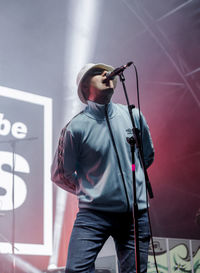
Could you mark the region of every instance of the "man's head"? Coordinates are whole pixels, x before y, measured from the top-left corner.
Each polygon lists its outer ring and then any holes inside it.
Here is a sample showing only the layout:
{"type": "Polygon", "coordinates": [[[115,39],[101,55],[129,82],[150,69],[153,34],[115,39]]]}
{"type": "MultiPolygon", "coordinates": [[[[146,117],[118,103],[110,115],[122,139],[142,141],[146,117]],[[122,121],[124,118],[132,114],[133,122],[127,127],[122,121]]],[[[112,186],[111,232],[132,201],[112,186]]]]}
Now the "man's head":
{"type": "Polygon", "coordinates": [[[109,81],[108,84],[102,82],[105,78],[106,73],[109,71],[113,71],[114,69],[113,67],[105,64],[100,63],[98,64],[89,63],[84,66],[79,73],[77,77],[78,93],[79,97],[82,102],[86,104],[88,99],[96,102],[99,103],[107,103],[109,102],[117,83],[117,81],[115,78],[113,81],[109,81]]]}

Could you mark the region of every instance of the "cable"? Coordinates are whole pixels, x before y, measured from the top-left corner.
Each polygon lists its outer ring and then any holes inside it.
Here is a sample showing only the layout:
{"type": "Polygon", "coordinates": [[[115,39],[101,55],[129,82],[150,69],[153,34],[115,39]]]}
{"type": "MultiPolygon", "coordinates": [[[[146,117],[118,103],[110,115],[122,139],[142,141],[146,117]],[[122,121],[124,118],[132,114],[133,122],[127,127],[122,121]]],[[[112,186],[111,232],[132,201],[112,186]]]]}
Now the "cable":
{"type": "MultiPolygon", "coordinates": [[[[137,101],[139,113],[139,118],[140,128],[141,132],[139,136],[140,137],[141,149],[141,155],[144,160],[143,145],[142,132],[143,123],[142,120],[140,104],[139,82],[138,78],[138,74],[137,69],[134,63],[133,64],[135,72],[136,80],[137,97],[137,101]]],[[[148,203],[147,183],[147,182],[146,178],[145,180],[146,186],[146,204],[148,216],[149,225],[150,231],[150,235],[152,246],[153,253],[155,266],[156,268],[156,272],[158,273],[158,268],[156,258],[154,246],[154,244],[152,230],[151,222],[150,217],[148,203]]],[[[143,163],[144,161],[143,159],[143,163]]],[[[145,169],[145,166],[144,167],[145,169]]]]}

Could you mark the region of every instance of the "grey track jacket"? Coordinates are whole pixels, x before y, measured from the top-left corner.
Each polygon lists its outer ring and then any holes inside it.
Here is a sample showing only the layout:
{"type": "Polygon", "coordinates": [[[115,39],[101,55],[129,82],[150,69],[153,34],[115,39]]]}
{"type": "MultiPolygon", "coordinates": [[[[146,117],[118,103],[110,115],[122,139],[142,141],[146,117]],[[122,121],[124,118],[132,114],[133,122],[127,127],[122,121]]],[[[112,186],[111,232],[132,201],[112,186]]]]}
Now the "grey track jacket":
{"type": "MultiPolygon", "coordinates": [[[[84,111],[75,116],[62,131],[60,136],[58,148],[55,154],[51,170],[53,182],[65,190],[77,195],[79,200],[79,208],[89,208],[103,211],[124,212],[132,208],[133,202],[131,149],[126,138],[132,136],[132,127],[127,107],[123,105],[117,104],[110,102],[107,106],[88,101],[88,104],[84,111]],[[115,144],[113,142],[105,113],[106,108],[111,130],[113,135],[115,144]],[[118,154],[119,161],[116,159],[118,154]]],[[[136,178],[137,200],[139,209],[146,209],[146,191],[144,174],[140,162],[138,155],[138,150],[136,147],[135,152],[135,168],[136,178]]],[[[150,166],[154,158],[154,151],[152,141],[147,123],[142,114],[142,132],[144,159],[146,169],[150,166]]],[[[133,109],[133,115],[136,127],[140,130],[139,117],[139,113],[137,109],[133,109]]]]}

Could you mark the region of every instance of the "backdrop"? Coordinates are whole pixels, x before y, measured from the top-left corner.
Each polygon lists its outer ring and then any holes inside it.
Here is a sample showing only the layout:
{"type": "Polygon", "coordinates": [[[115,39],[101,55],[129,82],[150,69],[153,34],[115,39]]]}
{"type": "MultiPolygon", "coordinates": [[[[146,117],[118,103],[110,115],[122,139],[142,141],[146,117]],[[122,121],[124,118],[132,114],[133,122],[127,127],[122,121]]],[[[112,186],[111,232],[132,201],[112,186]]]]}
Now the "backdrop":
{"type": "MultiPolygon", "coordinates": [[[[138,69],[140,89],[141,109],[146,118],[150,128],[155,148],[155,162],[149,170],[149,174],[155,197],[151,202],[151,217],[154,236],[175,238],[200,239],[200,229],[195,220],[196,213],[200,207],[200,143],[199,139],[200,127],[200,2],[196,0],[108,0],[80,0],[76,1],[64,0],[39,0],[35,1],[27,0],[12,0],[6,1],[0,0],[0,85],[14,89],[21,90],[53,99],[53,152],[55,151],[61,128],[77,113],[84,107],[78,100],[76,93],[75,77],[82,65],[87,62],[103,62],[117,67],[133,60],[138,69]]],[[[61,234],[59,247],[58,264],[64,266],[67,252],[67,246],[73,222],[77,209],[76,199],[68,194],[63,200],[64,214],[64,220],[61,224],[61,234]]],[[[132,66],[125,73],[127,87],[131,102],[137,106],[135,75],[132,66]]],[[[39,268],[46,268],[49,262],[49,256],[22,256],[22,258],[39,268]]],[[[29,221],[37,222],[38,238],[35,237],[34,225],[25,232],[26,240],[29,240],[27,234],[34,234],[35,241],[41,241],[40,224],[42,215],[35,213],[29,221]]],[[[36,115],[32,113],[32,109],[25,109],[23,114],[30,113],[32,121],[32,134],[37,133],[43,121],[39,118],[40,112],[36,115]]],[[[125,103],[122,87],[119,82],[113,98],[114,102],[125,103]]],[[[10,220],[8,214],[5,219],[1,216],[0,220],[3,224],[0,232],[9,237],[5,230],[5,225],[9,226],[10,220]]],[[[3,106],[0,113],[15,113],[14,108],[1,100],[3,106]]],[[[54,185],[54,222],[56,218],[58,195],[58,188],[54,185]]],[[[23,236],[19,231],[23,218],[21,213],[16,226],[18,237],[23,236]]],[[[41,158],[37,158],[38,168],[38,175],[43,172],[40,162],[41,158]]],[[[36,155],[32,152],[31,157],[34,162],[36,155]]],[[[0,150],[5,152],[5,147],[1,146],[0,150]]],[[[36,182],[35,186],[40,191],[36,182]]]]}

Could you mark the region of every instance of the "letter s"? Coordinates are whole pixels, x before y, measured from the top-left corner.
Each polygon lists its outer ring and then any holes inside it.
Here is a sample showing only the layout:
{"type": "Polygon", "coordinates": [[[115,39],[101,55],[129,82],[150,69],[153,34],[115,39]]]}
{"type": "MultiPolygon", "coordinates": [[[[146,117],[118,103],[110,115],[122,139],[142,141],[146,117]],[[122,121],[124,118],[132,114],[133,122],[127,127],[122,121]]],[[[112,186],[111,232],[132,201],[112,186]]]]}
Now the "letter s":
{"type": "MultiPolygon", "coordinates": [[[[12,210],[13,206],[12,201],[12,172],[5,171],[2,168],[3,165],[8,165],[11,167],[11,171],[12,171],[13,166],[12,159],[12,153],[10,152],[0,151],[0,187],[4,188],[6,192],[6,194],[4,195],[0,195],[0,210],[12,210]]],[[[24,202],[26,198],[27,192],[27,188],[25,183],[20,177],[15,174],[14,177],[14,184],[15,192],[14,199],[15,209],[21,206],[24,202]]],[[[15,154],[15,171],[19,172],[28,173],[30,172],[30,170],[28,162],[21,156],[17,154],[15,154]]]]}

